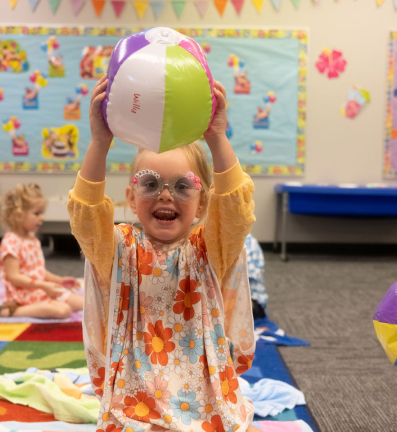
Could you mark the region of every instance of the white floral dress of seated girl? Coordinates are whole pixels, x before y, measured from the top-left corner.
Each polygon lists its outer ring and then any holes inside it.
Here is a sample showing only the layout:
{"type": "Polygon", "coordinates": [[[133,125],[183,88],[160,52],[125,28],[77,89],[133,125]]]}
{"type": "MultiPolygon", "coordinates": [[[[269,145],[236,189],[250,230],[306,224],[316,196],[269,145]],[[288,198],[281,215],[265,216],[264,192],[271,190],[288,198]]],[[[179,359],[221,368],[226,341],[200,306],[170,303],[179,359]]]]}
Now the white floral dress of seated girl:
{"type": "Polygon", "coordinates": [[[102,402],[96,430],[110,432],[138,432],[171,430],[182,431],[229,432],[246,430],[255,415],[251,401],[243,396],[238,385],[237,376],[249,369],[252,363],[255,346],[249,284],[246,272],[245,249],[234,266],[226,287],[220,288],[213,268],[209,262],[201,227],[187,239],[173,244],[152,243],[143,233],[128,225],[119,225],[115,227],[116,249],[110,288],[103,282],[90,262],[86,261],[86,283],[83,327],[86,355],[94,390],[102,402]]]}

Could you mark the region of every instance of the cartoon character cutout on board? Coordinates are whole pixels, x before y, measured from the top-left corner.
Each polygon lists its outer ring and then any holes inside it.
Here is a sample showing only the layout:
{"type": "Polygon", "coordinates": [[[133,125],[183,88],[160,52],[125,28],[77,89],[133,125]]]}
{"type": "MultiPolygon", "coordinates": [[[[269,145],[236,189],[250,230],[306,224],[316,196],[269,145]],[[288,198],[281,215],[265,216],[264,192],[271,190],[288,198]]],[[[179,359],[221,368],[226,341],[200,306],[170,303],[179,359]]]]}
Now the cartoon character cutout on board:
{"type": "Polygon", "coordinates": [[[81,78],[90,79],[98,79],[106,74],[111,54],[115,46],[104,46],[106,47],[98,46],[96,47],[92,46],[88,46],[83,49],[83,57],[80,63],[80,74],[81,78]]]}
{"type": "Polygon", "coordinates": [[[250,146],[250,150],[251,154],[258,154],[262,152],[263,150],[263,145],[262,141],[257,140],[253,142],[252,142],[250,146]]]}
{"type": "Polygon", "coordinates": [[[351,119],[355,119],[365,105],[370,102],[370,95],[368,91],[360,88],[356,86],[352,86],[349,92],[348,99],[346,106],[342,107],[341,114],[347,118],[351,119]]]}
{"type": "Polygon", "coordinates": [[[42,155],[47,159],[74,159],[78,158],[78,145],[79,131],[77,127],[73,125],[66,125],[59,128],[46,128],[42,130],[43,143],[42,144],[42,155]]]}
{"type": "Polygon", "coordinates": [[[16,130],[20,128],[21,124],[17,117],[13,116],[3,122],[2,128],[4,132],[9,134],[11,138],[12,144],[12,152],[13,156],[27,156],[29,153],[29,144],[25,141],[25,137],[23,134],[16,136],[16,130]]]}
{"type": "Polygon", "coordinates": [[[65,77],[65,66],[62,61],[62,57],[59,53],[58,56],[55,52],[59,49],[60,45],[58,41],[55,36],[50,36],[47,41],[41,45],[41,48],[45,53],[46,51],[49,64],[49,77],[65,77]]]}
{"type": "Polygon", "coordinates": [[[27,58],[26,52],[22,50],[20,44],[13,40],[0,40],[0,72],[22,73],[28,71],[29,65],[27,58]]]}
{"type": "Polygon", "coordinates": [[[25,91],[25,95],[23,97],[22,101],[22,105],[23,109],[39,109],[39,97],[38,99],[40,88],[48,86],[48,81],[44,75],[42,75],[40,71],[36,70],[28,79],[35,84],[33,90],[27,87],[26,87],[25,91]]]}
{"type": "Polygon", "coordinates": [[[81,112],[80,107],[82,97],[87,95],[89,92],[88,88],[86,84],[80,84],[76,89],[76,93],[77,95],[75,99],[71,98],[67,98],[67,103],[64,107],[64,116],[65,120],[80,120],[81,116],[81,112]]]}
{"type": "Polygon", "coordinates": [[[254,117],[253,124],[254,129],[269,129],[270,123],[270,119],[269,119],[271,111],[272,104],[276,102],[276,97],[274,92],[269,91],[266,97],[262,98],[266,105],[265,108],[257,107],[257,113],[254,117]]]}
{"type": "Polygon", "coordinates": [[[212,48],[211,45],[205,42],[203,42],[202,44],[201,42],[201,47],[203,50],[205,54],[206,55],[210,53],[212,48]]]}
{"type": "Polygon", "coordinates": [[[250,94],[251,88],[251,84],[247,77],[248,72],[242,72],[240,69],[244,67],[245,63],[241,60],[234,54],[230,54],[227,64],[229,67],[233,67],[235,84],[234,85],[234,92],[237,94],[250,94]]]}

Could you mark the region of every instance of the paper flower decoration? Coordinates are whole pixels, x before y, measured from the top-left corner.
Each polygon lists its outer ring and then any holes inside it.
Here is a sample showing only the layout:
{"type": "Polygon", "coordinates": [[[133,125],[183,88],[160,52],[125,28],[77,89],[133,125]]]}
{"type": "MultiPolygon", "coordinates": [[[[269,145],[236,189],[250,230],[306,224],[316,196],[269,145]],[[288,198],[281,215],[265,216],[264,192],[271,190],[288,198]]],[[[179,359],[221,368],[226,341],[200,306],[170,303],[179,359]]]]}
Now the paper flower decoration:
{"type": "Polygon", "coordinates": [[[320,55],[316,66],[319,72],[323,74],[323,73],[327,72],[328,78],[338,78],[340,73],[344,72],[347,62],[343,58],[343,54],[339,51],[333,50],[332,52],[328,49],[324,49],[320,55]]]}

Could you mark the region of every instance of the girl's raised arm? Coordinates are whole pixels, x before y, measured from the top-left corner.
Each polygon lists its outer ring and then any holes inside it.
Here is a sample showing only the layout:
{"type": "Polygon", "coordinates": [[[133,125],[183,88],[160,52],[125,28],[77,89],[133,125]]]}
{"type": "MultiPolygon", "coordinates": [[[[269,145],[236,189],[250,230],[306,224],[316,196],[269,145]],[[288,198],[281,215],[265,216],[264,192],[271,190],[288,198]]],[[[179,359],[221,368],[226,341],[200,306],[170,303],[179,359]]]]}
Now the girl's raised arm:
{"type": "Polygon", "coordinates": [[[103,118],[101,110],[101,103],[105,96],[105,91],[107,83],[105,76],[96,85],[91,95],[90,116],[91,140],[80,172],[77,177],[75,185],[69,194],[68,210],[70,216],[72,232],[89,261],[94,265],[100,275],[106,282],[110,281],[111,271],[115,249],[114,230],[114,206],[110,199],[104,194],[105,186],[106,159],[113,137],[103,118]]]}
{"type": "Polygon", "coordinates": [[[113,137],[113,136],[103,117],[101,109],[101,104],[106,95],[105,91],[108,81],[105,76],[98,81],[91,94],[90,117],[91,141],[84,159],[80,173],[82,178],[91,182],[100,182],[105,179],[106,169],[106,159],[113,137]]]}
{"type": "Polygon", "coordinates": [[[249,175],[243,172],[225,132],[227,123],[226,114],[226,93],[224,88],[219,82],[215,82],[215,91],[218,101],[218,107],[211,125],[204,135],[213,157],[214,175],[214,182],[210,190],[210,196],[208,208],[208,215],[205,225],[204,235],[209,256],[220,284],[237,260],[244,246],[245,239],[251,229],[251,225],[255,221],[254,210],[254,203],[252,197],[254,190],[254,185],[249,175]]]}

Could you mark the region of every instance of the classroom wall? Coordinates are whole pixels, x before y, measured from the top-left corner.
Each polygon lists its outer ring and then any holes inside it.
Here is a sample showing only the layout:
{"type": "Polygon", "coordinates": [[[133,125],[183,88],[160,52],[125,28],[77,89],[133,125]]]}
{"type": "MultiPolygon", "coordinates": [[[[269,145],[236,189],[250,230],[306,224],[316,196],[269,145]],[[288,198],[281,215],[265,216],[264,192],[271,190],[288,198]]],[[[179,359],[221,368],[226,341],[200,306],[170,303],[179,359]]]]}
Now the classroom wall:
{"type": "MultiPolygon", "coordinates": [[[[97,18],[88,0],[78,17],[73,17],[69,0],[63,0],[55,16],[51,12],[47,0],[41,0],[35,13],[31,12],[26,0],[19,0],[14,10],[10,9],[8,0],[0,0],[0,25],[74,25],[146,27],[157,26],[183,27],[258,28],[304,28],[310,31],[309,46],[306,171],[302,181],[306,183],[326,182],[337,183],[365,183],[382,181],[382,164],[388,35],[388,31],[397,28],[397,12],[394,8],[392,0],[387,0],[378,8],[375,0],[356,1],[352,0],[320,0],[317,4],[310,0],[302,0],[298,11],[294,8],[290,0],[283,0],[280,12],[274,10],[269,0],[265,0],[261,14],[257,13],[251,1],[246,0],[239,17],[229,1],[224,16],[220,17],[214,5],[210,4],[204,20],[200,18],[193,3],[188,1],[181,19],[177,20],[170,3],[166,3],[161,20],[155,21],[149,6],[143,20],[139,21],[130,1],[126,4],[122,17],[116,19],[110,3],[106,5],[101,18],[97,18]],[[337,80],[330,80],[316,71],[315,62],[324,47],[341,50],[348,62],[346,71],[337,80]],[[346,98],[350,84],[360,85],[370,91],[372,100],[355,121],[340,116],[340,109],[346,98]]],[[[341,220],[296,216],[290,219],[289,240],[304,242],[397,242],[397,224],[393,221],[369,221],[341,220]]],[[[252,232],[260,241],[267,242],[272,241],[275,218],[275,200],[273,186],[286,178],[255,178],[256,221],[252,232]]],[[[0,174],[0,195],[19,182],[38,182],[48,197],[66,195],[75,180],[72,175],[43,175],[0,174]]],[[[107,181],[106,192],[114,200],[123,200],[127,177],[112,174],[107,181]]]]}

